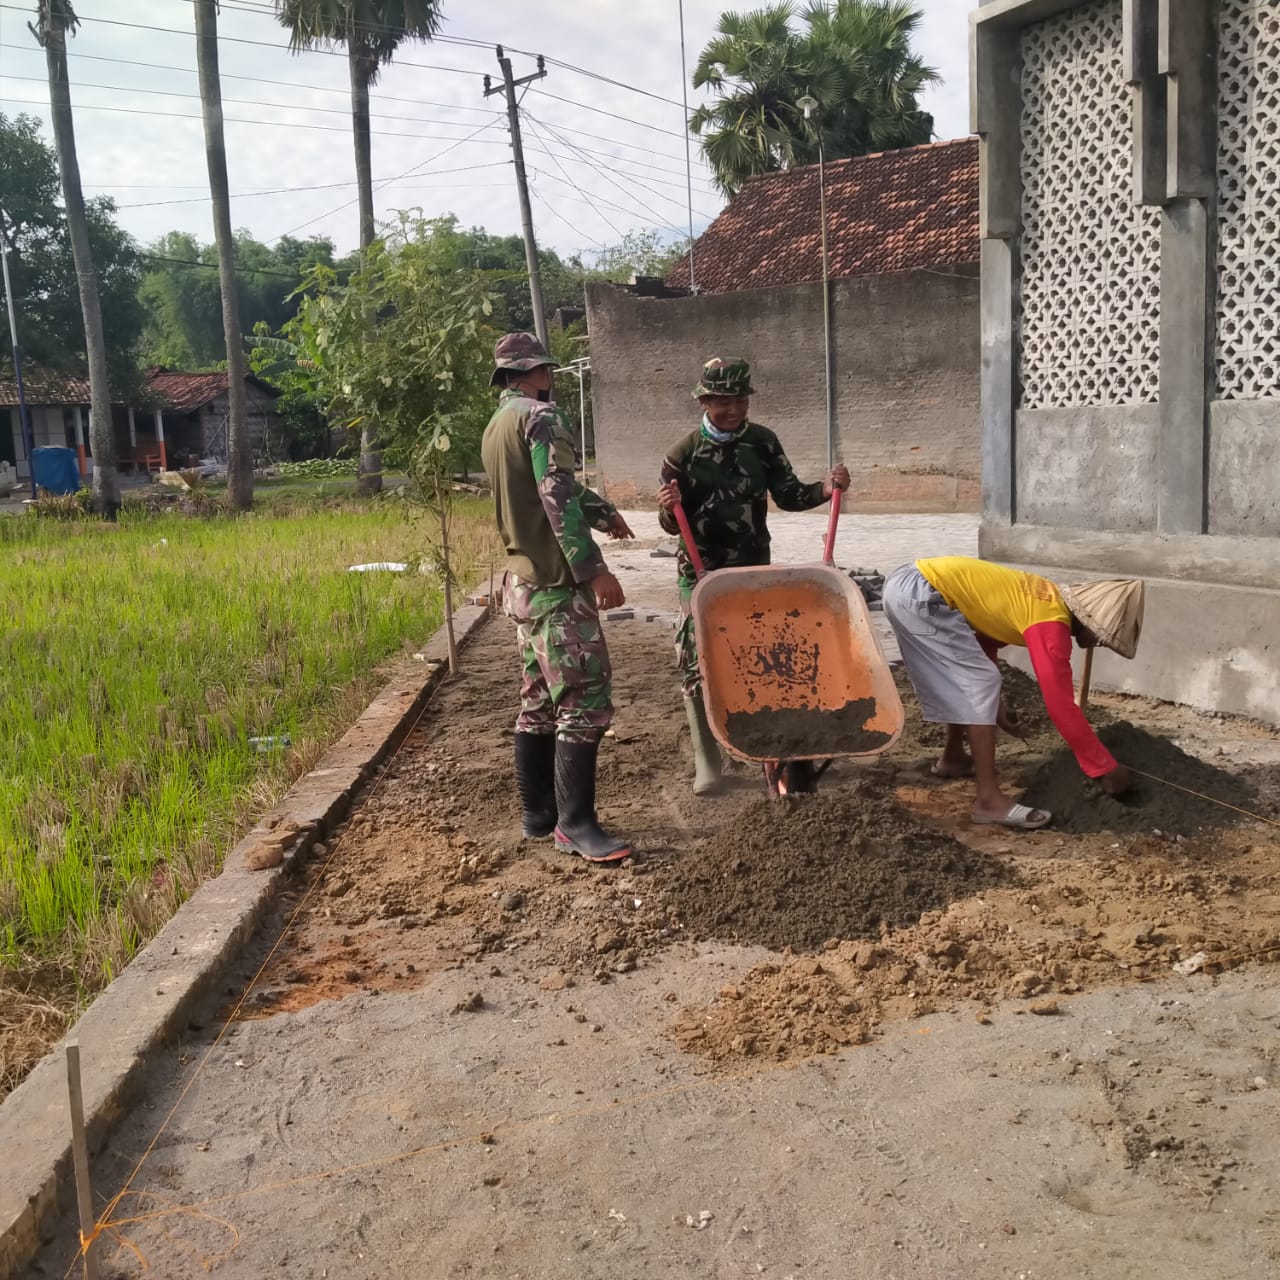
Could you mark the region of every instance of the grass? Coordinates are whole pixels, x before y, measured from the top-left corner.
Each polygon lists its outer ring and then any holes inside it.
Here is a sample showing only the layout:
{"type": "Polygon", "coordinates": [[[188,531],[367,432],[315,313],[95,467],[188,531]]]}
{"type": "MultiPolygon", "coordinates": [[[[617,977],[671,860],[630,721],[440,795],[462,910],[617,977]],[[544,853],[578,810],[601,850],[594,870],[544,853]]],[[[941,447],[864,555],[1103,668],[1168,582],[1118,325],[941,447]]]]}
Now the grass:
{"type": "MultiPolygon", "coordinates": [[[[226,849],[351,722],[380,683],[377,666],[406,648],[418,648],[441,622],[441,592],[432,574],[347,573],[351,563],[411,559],[425,550],[425,535],[396,500],[361,504],[331,494],[306,502],[279,493],[251,516],[192,519],[179,515],[125,514],[118,526],[17,516],[0,520],[0,1009],[0,1092],[12,1085],[63,1026],[76,1005],[109,981],[200,881],[216,870],[226,849]],[[285,735],[292,741],[287,749],[260,753],[248,739],[285,735]]],[[[460,575],[489,564],[494,545],[488,503],[462,500],[457,507],[460,575]]]]}

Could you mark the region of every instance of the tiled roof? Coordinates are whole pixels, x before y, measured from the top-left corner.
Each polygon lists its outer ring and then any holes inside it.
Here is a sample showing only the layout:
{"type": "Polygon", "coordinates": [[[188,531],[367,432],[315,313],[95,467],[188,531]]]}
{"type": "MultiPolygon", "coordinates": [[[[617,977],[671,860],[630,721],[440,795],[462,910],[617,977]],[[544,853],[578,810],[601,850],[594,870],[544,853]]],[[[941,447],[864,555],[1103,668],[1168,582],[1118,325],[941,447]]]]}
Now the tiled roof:
{"type": "MultiPolygon", "coordinates": [[[[59,375],[48,371],[30,369],[24,366],[24,393],[28,405],[87,405],[90,401],[89,381],[59,375]]],[[[19,402],[16,381],[5,380],[0,382],[0,407],[16,406],[19,402]]]]}
{"type": "Polygon", "coordinates": [[[145,388],[170,411],[181,414],[193,412],[225,392],[228,386],[228,375],[225,371],[205,373],[190,373],[154,368],[146,371],[145,388]]]}
{"type": "MultiPolygon", "coordinates": [[[[830,275],[837,278],[974,263],[979,259],[978,212],[978,143],[973,137],[830,162],[825,166],[830,275]]],[[[813,165],[751,179],[694,244],[697,290],[717,293],[821,280],[818,167],[813,165]]],[[[688,256],[666,277],[669,286],[689,287],[688,256]]]]}

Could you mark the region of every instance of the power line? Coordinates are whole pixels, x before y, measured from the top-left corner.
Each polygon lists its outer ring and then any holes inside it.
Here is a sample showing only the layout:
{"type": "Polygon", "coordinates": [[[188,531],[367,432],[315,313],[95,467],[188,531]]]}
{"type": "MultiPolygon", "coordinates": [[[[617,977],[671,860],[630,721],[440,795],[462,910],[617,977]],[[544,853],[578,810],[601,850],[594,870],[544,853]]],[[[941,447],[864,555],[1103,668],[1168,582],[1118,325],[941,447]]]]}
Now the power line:
{"type": "MultiPolygon", "coordinates": [[[[164,119],[182,119],[200,121],[204,118],[197,114],[157,111],[139,108],[121,107],[88,103],[79,103],[74,107],[77,112],[85,110],[149,116],[164,119]]],[[[277,120],[266,120],[237,117],[224,117],[224,123],[332,132],[350,134],[350,130],[334,125],[325,125],[277,120]]],[[[449,135],[427,135],[420,133],[371,129],[371,136],[407,138],[417,140],[450,140],[449,135]]],[[[30,100],[19,99],[3,95],[0,101],[22,106],[46,107],[46,104],[30,100]]],[[[465,127],[464,123],[436,122],[452,127],[465,127]]]]}
{"type": "MultiPolygon", "coordinates": [[[[233,199],[267,196],[354,187],[356,182],[348,182],[236,192],[231,195],[233,199]]],[[[117,209],[141,208],[205,202],[211,199],[209,194],[198,196],[156,201],[135,202],[116,204],[117,209]]],[[[505,160],[481,164],[465,166],[452,169],[435,171],[432,176],[442,176],[496,167],[505,167],[505,160]]],[[[456,187],[496,186],[500,184],[450,184],[456,187]]],[[[414,189],[440,189],[436,188],[409,188],[414,189]]]]}
{"type": "MultiPolygon", "coordinates": [[[[223,103],[273,108],[282,110],[318,112],[350,116],[350,109],[296,104],[269,100],[238,99],[226,97],[222,99],[223,103]]],[[[149,88],[76,81],[73,86],[77,89],[97,89],[129,94],[137,93],[158,96],[167,96],[200,100],[200,94],[149,88]]],[[[452,127],[467,127],[475,122],[456,122],[431,118],[388,115],[380,118],[395,121],[452,127]]],[[[20,76],[5,72],[0,74],[0,79],[34,82],[48,84],[46,76],[20,76]]],[[[90,107],[94,104],[84,104],[90,107]]]]}
{"type": "MultiPolygon", "coordinates": [[[[553,160],[566,181],[578,191],[584,201],[586,201],[611,230],[620,237],[624,234],[614,225],[610,219],[593,204],[590,197],[578,187],[577,183],[573,180],[567,171],[562,166],[558,157],[548,150],[547,153],[553,160]]],[[[526,117],[529,121],[535,136],[546,145],[541,133],[532,117],[526,114],[526,117]]]]}
{"type": "MultiPolygon", "coordinates": [[[[643,200],[626,190],[612,174],[617,172],[606,166],[600,166],[588,159],[585,150],[557,133],[556,129],[542,121],[534,121],[544,126],[560,144],[579,154],[584,162],[627,196],[663,225],[679,233],[680,229],[674,226],[643,200]]],[[[649,187],[639,179],[633,176],[628,180],[661,198],[684,207],[683,203],[675,198],[649,187]]],[[[698,211],[700,216],[707,217],[711,216],[698,211]]]]}
{"type": "MultiPolygon", "coordinates": [[[[427,159],[416,164],[389,179],[373,184],[375,190],[382,190],[414,174],[458,147],[473,140],[481,133],[497,124],[500,117],[495,117],[463,139],[459,139],[427,159]]],[[[271,239],[281,239],[334,214],[344,210],[358,201],[353,199],[324,213],[315,216],[271,239]]]]}
{"type": "MultiPolygon", "coordinates": [[[[233,74],[224,71],[219,73],[222,80],[239,80],[313,92],[334,93],[349,97],[350,89],[308,84],[297,81],[233,74]]],[[[82,59],[155,70],[161,70],[193,75],[197,74],[195,69],[167,63],[158,63],[91,54],[68,48],[68,55],[82,59]]],[[[489,115],[501,114],[490,109],[453,103],[416,99],[385,94],[378,90],[375,95],[379,100],[397,102],[417,106],[436,107],[453,110],[462,110],[489,115]]],[[[0,48],[39,55],[43,52],[37,48],[0,41],[0,48]]],[[[121,89],[125,86],[104,86],[121,89]]],[[[44,77],[29,77],[33,79],[44,79],[44,77]]],[[[130,89],[130,93],[142,91],[130,89]]]]}
{"type": "MultiPolygon", "coordinates": [[[[178,35],[188,38],[194,37],[194,30],[158,26],[96,16],[80,15],[79,22],[95,22],[135,30],[178,35]]],[[[479,74],[468,69],[444,65],[415,63],[396,59],[398,66],[469,75],[479,74]]],[[[280,50],[286,46],[281,43],[220,34],[219,43],[235,43],[280,50]]],[[[300,51],[346,59],[346,52],[314,47],[300,51]]],[[[29,7],[7,2],[0,2],[0,8],[24,14],[29,14],[29,7]]]]}
{"type": "MultiPolygon", "coordinates": [[[[679,138],[679,133],[541,90],[529,89],[533,92],[581,110],[594,112],[635,126],[679,138]]],[[[348,95],[350,90],[320,86],[303,85],[298,82],[222,73],[222,79],[238,79],[292,89],[348,95]]],[[[194,69],[171,64],[140,61],[87,54],[77,56],[103,62],[195,75],[194,69]]],[[[374,101],[390,101],[412,105],[478,112],[489,115],[500,114],[488,109],[386,95],[379,91],[374,94],[374,101]]],[[[142,93],[199,99],[199,95],[174,91],[116,85],[103,85],[77,81],[74,87],[102,89],[115,92],[142,93]]],[[[347,114],[349,109],[299,105],[274,101],[229,99],[225,102],[274,107],[282,109],[347,114]]],[[[612,138],[612,145],[668,159],[680,160],[675,154],[612,138]]],[[[413,117],[388,115],[383,119],[446,125],[450,127],[465,127],[474,122],[453,122],[413,117]]],[[[598,133],[558,124],[563,132],[598,140],[598,133]]],[[[46,76],[21,76],[0,72],[0,78],[47,83],[46,76]]],[[[0,41],[0,48],[36,53],[40,51],[0,41]]],[[[710,186],[708,179],[700,177],[694,180],[710,186]]],[[[45,105],[34,102],[28,105],[45,105]]]]}
{"type": "MultiPolygon", "coordinates": [[[[546,62],[565,70],[677,107],[682,105],[678,101],[577,65],[548,56],[546,62]]],[[[137,30],[191,36],[193,31],[86,15],[80,18],[80,22],[95,22],[137,30]]],[[[470,75],[480,74],[467,69],[437,64],[425,64],[397,59],[397,66],[470,75]]],[[[493,42],[439,35],[433,38],[433,43],[450,44],[473,48],[489,48],[493,42]]],[[[236,43],[278,49],[283,46],[274,42],[241,37],[220,35],[220,43],[236,43]]],[[[345,51],[341,51],[312,46],[298,52],[310,52],[329,56],[346,57],[345,51]]],[[[0,4],[0,8],[26,14],[29,9],[25,6],[5,2],[0,4]]],[[[242,12],[265,15],[267,11],[244,8],[242,12]]],[[[391,30],[391,28],[369,25],[369,30],[391,30]]],[[[538,56],[534,53],[512,47],[512,51],[538,56]]]]}
{"type": "Polygon", "coordinates": [[[562,214],[543,196],[535,189],[531,188],[531,193],[538,202],[571,231],[583,239],[588,240],[602,250],[605,248],[604,244],[590,236],[572,223],[562,214]]]}

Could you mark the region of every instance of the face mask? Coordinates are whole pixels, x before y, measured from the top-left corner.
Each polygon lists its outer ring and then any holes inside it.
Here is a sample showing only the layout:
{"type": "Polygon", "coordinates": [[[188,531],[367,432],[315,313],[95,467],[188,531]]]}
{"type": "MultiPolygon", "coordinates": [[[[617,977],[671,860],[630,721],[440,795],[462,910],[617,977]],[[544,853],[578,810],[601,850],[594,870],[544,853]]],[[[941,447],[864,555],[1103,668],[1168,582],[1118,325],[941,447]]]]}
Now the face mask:
{"type": "Polygon", "coordinates": [[[730,432],[718,431],[711,423],[708,416],[704,413],[701,428],[705,437],[716,443],[723,444],[734,440],[742,430],[742,426],[730,432]]]}

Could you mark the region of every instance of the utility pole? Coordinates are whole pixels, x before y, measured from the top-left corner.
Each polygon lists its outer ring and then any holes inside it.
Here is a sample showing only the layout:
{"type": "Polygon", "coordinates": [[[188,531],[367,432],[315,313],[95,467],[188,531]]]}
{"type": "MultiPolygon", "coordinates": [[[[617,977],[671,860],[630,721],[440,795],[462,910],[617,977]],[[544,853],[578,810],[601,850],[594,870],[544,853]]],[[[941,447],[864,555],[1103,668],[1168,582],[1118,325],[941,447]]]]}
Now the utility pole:
{"type": "Polygon", "coordinates": [[[498,62],[502,70],[504,84],[494,87],[486,74],[484,81],[484,97],[500,93],[505,95],[519,199],[536,336],[546,350],[550,349],[542,294],[540,274],[522,146],[516,89],[547,75],[542,54],[537,57],[537,72],[517,80],[513,78],[511,62],[500,44],[496,49],[498,62]]]}
{"type": "MultiPolygon", "coordinates": [[[[22,352],[17,330],[15,306],[9,269],[8,244],[0,225],[0,265],[5,293],[19,407],[20,422],[30,475],[31,496],[34,500],[37,496],[37,490],[33,457],[34,439],[29,410],[26,401],[22,370],[22,352]]],[[[3,214],[0,210],[0,224],[4,221],[3,214]]]]}

